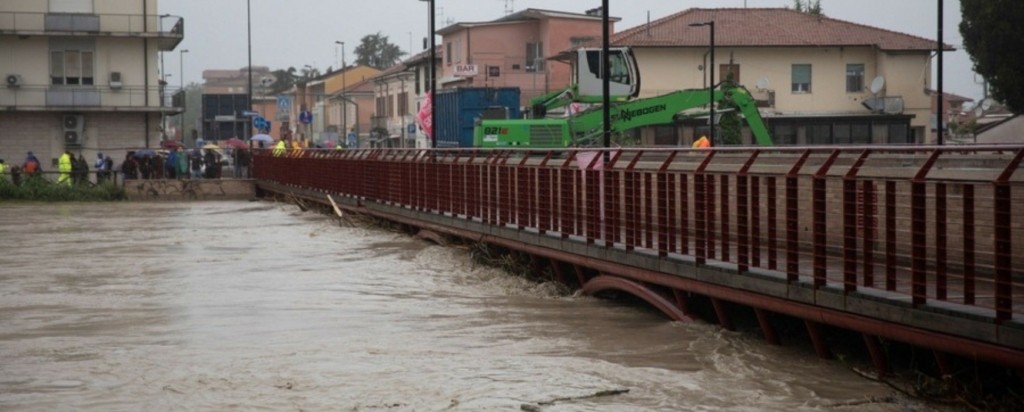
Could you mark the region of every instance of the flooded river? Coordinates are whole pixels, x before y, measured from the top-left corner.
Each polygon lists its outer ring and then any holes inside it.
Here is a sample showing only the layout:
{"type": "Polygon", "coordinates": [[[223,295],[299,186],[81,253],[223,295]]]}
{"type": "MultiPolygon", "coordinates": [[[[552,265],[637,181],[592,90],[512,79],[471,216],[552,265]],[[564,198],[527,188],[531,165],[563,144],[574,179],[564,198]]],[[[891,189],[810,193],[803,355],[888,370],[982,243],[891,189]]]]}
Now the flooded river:
{"type": "Polygon", "coordinates": [[[269,202],[200,202],[188,203],[48,204],[0,204],[0,411],[64,411],[269,410],[338,411],[512,411],[538,408],[543,411],[816,410],[924,410],[908,401],[854,406],[868,398],[892,395],[890,387],[858,377],[839,362],[820,362],[807,350],[765,345],[756,335],[725,332],[712,325],[671,323],[653,312],[592,298],[559,294],[553,285],[536,284],[473,264],[466,250],[436,246],[399,234],[373,229],[341,226],[332,218],[269,202]]]}

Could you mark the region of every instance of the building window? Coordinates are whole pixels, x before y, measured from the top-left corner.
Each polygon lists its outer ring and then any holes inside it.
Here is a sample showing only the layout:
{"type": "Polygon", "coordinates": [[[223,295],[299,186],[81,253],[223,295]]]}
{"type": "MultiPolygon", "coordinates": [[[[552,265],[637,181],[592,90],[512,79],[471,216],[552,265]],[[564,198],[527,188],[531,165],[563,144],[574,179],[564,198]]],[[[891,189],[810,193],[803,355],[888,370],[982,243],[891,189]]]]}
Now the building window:
{"type": "Polygon", "coordinates": [[[797,145],[797,129],[795,125],[791,124],[779,124],[774,126],[772,134],[775,144],[788,145],[797,145]]]}
{"type": "Polygon", "coordinates": [[[661,146],[678,146],[678,135],[676,126],[672,125],[660,125],[654,127],[654,144],[661,146]]]}
{"type": "Polygon", "coordinates": [[[408,110],[408,103],[409,99],[408,92],[401,92],[398,96],[398,115],[403,116],[410,114],[408,110]]]}
{"type": "Polygon", "coordinates": [[[864,88],[864,72],[865,68],[864,64],[846,64],[846,92],[853,93],[861,92],[864,88]]]}
{"type": "Polygon", "coordinates": [[[394,108],[395,110],[395,104],[396,96],[388,96],[386,97],[387,101],[387,116],[389,117],[393,117],[395,113],[394,108]]]}
{"type": "Polygon", "coordinates": [[[719,79],[724,81],[726,80],[730,80],[730,75],[732,76],[731,81],[736,84],[740,84],[740,65],[736,64],[721,64],[719,69],[720,73],[719,79]]]}
{"type": "Polygon", "coordinates": [[[794,64],[792,67],[792,92],[797,93],[810,93],[811,89],[812,69],[810,64],[794,64]]]}
{"type": "Polygon", "coordinates": [[[888,127],[889,144],[910,144],[915,142],[912,139],[906,124],[890,124],[888,127]]]}
{"type": "Polygon", "coordinates": [[[454,44],[454,53],[453,59],[456,64],[462,63],[462,44],[461,39],[458,39],[453,42],[454,44]]]}
{"type": "Polygon", "coordinates": [[[94,85],[94,53],[91,51],[69,50],[63,50],[61,51],[51,51],[50,74],[52,85],[94,85]]]}
{"type": "Polygon", "coordinates": [[[538,72],[544,70],[544,60],[542,46],[542,42],[538,42],[534,43],[526,43],[526,55],[525,70],[528,72],[538,72]]]}
{"type": "Polygon", "coordinates": [[[805,130],[807,143],[813,145],[827,145],[833,143],[831,126],[827,124],[821,124],[819,125],[808,125],[805,130]]]}
{"type": "Polygon", "coordinates": [[[446,42],[446,52],[444,53],[444,57],[446,64],[450,66],[452,63],[452,58],[453,44],[452,42],[448,42],[447,44],[446,42]]]}

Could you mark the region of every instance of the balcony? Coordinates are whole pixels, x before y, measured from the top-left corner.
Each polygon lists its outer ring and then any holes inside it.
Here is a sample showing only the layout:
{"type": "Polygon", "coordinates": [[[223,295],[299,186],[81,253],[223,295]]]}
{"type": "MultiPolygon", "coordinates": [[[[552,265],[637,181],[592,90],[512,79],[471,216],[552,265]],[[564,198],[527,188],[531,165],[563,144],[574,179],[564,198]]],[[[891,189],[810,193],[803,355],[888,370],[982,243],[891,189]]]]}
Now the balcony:
{"type": "Polygon", "coordinates": [[[174,50],[184,37],[184,22],[182,17],[165,15],[103,14],[93,15],[79,14],[14,12],[0,12],[0,35],[35,36],[90,37],[120,37],[157,39],[159,50],[164,51],[174,50]]]}
{"type": "Polygon", "coordinates": [[[162,96],[169,96],[176,91],[166,87],[162,92],[160,87],[126,86],[111,89],[108,85],[85,86],[64,86],[22,85],[21,86],[0,88],[0,110],[11,111],[64,111],[93,112],[153,112],[173,114],[185,111],[183,99],[163,99],[162,96]]]}

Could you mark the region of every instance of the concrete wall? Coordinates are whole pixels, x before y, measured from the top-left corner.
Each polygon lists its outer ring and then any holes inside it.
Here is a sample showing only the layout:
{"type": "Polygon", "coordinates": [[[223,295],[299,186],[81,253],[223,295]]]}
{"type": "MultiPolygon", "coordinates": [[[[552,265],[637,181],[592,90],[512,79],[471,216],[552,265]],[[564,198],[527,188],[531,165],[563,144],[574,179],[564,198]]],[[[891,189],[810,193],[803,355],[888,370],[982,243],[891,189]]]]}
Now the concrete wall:
{"type": "Polygon", "coordinates": [[[125,182],[126,193],[130,201],[177,201],[200,200],[240,200],[253,199],[255,195],[255,185],[253,180],[243,179],[211,179],[207,180],[130,180],[125,182]]]}

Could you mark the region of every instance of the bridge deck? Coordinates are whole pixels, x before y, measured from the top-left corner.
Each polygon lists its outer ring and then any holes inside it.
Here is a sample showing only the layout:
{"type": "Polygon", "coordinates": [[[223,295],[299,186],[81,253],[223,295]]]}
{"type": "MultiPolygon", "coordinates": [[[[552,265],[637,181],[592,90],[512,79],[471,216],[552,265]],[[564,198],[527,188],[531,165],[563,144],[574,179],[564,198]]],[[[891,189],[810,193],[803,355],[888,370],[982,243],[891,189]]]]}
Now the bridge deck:
{"type": "Polygon", "coordinates": [[[277,157],[266,151],[255,155],[254,172],[263,189],[323,200],[325,194],[337,195],[343,206],[433,230],[500,243],[662,287],[703,291],[712,296],[808,318],[831,319],[831,323],[928,347],[1005,361],[1024,369],[1024,271],[1024,221],[1013,213],[1024,200],[1024,176],[1014,175],[1024,157],[1024,147],[992,147],[831,148],[691,150],[616,150],[606,154],[572,150],[558,152],[381,150],[363,151],[300,151],[277,157]]]}

